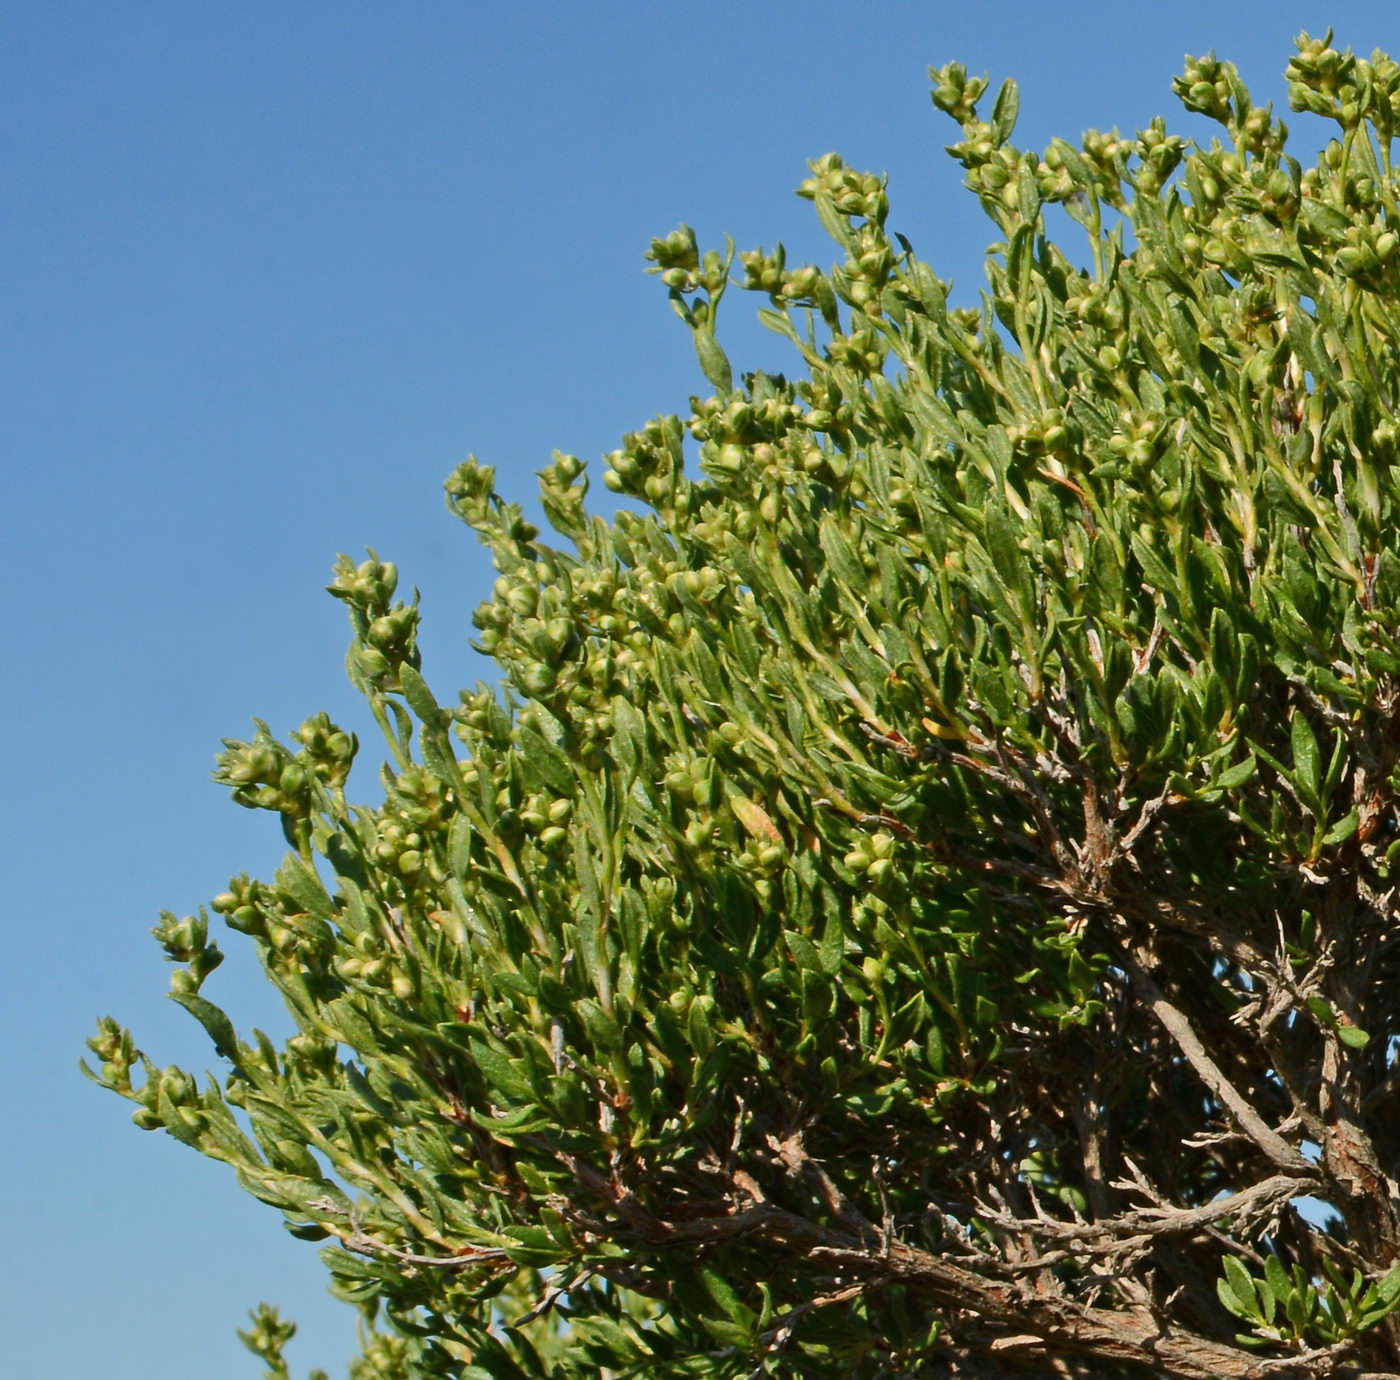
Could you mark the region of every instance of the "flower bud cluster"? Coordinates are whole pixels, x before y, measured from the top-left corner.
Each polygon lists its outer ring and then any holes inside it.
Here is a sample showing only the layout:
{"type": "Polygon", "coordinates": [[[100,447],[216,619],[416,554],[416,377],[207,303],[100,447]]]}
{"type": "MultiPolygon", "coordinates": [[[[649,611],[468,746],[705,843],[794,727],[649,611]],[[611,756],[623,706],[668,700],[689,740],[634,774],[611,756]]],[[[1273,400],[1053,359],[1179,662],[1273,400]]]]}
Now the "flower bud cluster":
{"type": "Polygon", "coordinates": [[[376,817],[376,840],[371,854],[386,875],[397,880],[407,888],[411,888],[427,871],[430,875],[441,870],[433,866],[423,831],[405,816],[385,810],[376,817]]]}
{"type": "Polygon", "coordinates": [[[1336,255],[1336,269],[1343,277],[1354,280],[1371,291],[1385,291],[1396,282],[1397,251],[1400,247],[1400,239],[1395,231],[1373,222],[1368,224],[1350,224],[1345,233],[1345,242],[1336,255]]]}
{"type": "Polygon", "coordinates": [[[135,1046],[130,1032],[110,1017],[103,1017],[99,1022],[97,1034],[87,1040],[87,1046],[101,1062],[100,1081],[118,1092],[129,1092],[131,1088],[131,1071],[141,1057],[135,1046]]]}
{"type": "Polygon", "coordinates": [[[381,935],[374,930],[366,929],[355,932],[348,946],[343,944],[338,949],[332,965],[335,976],[344,982],[371,987],[392,985],[396,978],[404,975],[396,971],[392,951],[381,935]]]}
{"type": "Polygon", "coordinates": [[[269,1366],[271,1375],[288,1374],[282,1358],[284,1349],[297,1332],[296,1323],[282,1319],[275,1308],[262,1303],[252,1313],[252,1324],[249,1329],[239,1331],[239,1338],[250,1351],[269,1366]]]}
{"type": "Polygon", "coordinates": [[[1132,411],[1125,411],[1121,416],[1118,428],[1106,443],[1113,457],[1135,468],[1147,468],[1159,458],[1166,444],[1166,429],[1161,419],[1132,411]]]}
{"type": "MultiPolygon", "coordinates": [[[[527,591],[534,593],[534,586],[517,582],[507,586],[516,598],[514,607],[503,600],[481,606],[474,612],[473,621],[482,631],[478,643],[481,649],[508,667],[513,679],[526,694],[532,697],[544,696],[556,688],[568,664],[576,660],[582,648],[575,618],[566,615],[544,616],[518,611],[529,602],[522,595],[527,591]]],[[[503,582],[509,582],[513,577],[503,577],[503,582]]]]}
{"type": "Polygon", "coordinates": [[[607,456],[603,482],[610,490],[642,499],[654,505],[663,504],[673,497],[682,480],[684,427],[679,418],[673,415],[654,419],[640,431],[624,435],[622,447],[607,456]]]}
{"type": "Polygon", "coordinates": [[[1340,51],[1333,47],[1331,29],[1320,39],[1302,33],[1297,40],[1298,53],[1291,59],[1285,75],[1289,85],[1290,106],[1336,120],[1346,130],[1354,129],[1368,116],[1386,133],[1393,128],[1400,110],[1400,76],[1393,61],[1377,53],[1375,64],[1358,60],[1350,50],[1340,51]]]}
{"type": "Polygon", "coordinates": [[[662,783],[681,804],[697,806],[706,811],[713,811],[719,804],[722,797],[722,780],[715,760],[710,756],[686,758],[675,756],[668,759],[668,768],[662,783]]]}
{"type": "Polygon", "coordinates": [[[169,912],[161,912],[161,923],[153,929],[152,934],[162,946],[170,960],[187,966],[172,975],[172,989],[178,992],[195,993],[208,975],[222,963],[224,956],[215,944],[209,944],[207,918],[202,914],[179,919],[169,912]]]}
{"type": "Polygon", "coordinates": [[[447,828],[456,812],[456,802],[450,787],[436,775],[421,765],[411,763],[393,782],[391,797],[400,814],[416,827],[430,831],[438,831],[447,828]]]}
{"type": "Polygon", "coordinates": [[[1154,196],[1159,193],[1184,156],[1186,143],[1182,137],[1167,134],[1164,118],[1158,116],[1153,119],[1146,130],[1139,130],[1135,147],[1138,163],[1133,175],[1134,189],[1141,195],[1154,196]]]}
{"type": "Polygon", "coordinates": [[[490,688],[480,685],[474,691],[463,690],[459,692],[459,703],[453,711],[459,734],[464,741],[485,740],[501,746],[508,742],[509,720],[494,692],[490,688]]]}
{"type": "Polygon", "coordinates": [[[874,227],[882,227],[888,213],[888,201],[884,178],[871,173],[863,173],[848,167],[837,154],[831,153],[811,162],[809,166],[813,175],[800,184],[796,194],[808,200],[827,200],[840,215],[867,222],[874,227]]]}
{"type": "Polygon", "coordinates": [[[412,604],[391,601],[399,579],[395,564],[381,561],[371,551],[369,559],[357,565],[344,555],[338,559],[329,592],[348,605],[357,643],[350,661],[365,683],[379,692],[398,689],[398,669],[405,664],[417,668],[421,660],[416,643],[419,618],[416,593],[412,604]]]}
{"type": "Polygon", "coordinates": [[[741,252],[738,257],[745,274],[742,285],[746,290],[765,292],[775,299],[783,292],[787,284],[789,275],[785,272],[786,250],[780,243],[772,254],[766,253],[761,247],[755,250],[741,252]]]}
{"type": "Polygon", "coordinates": [[[730,446],[747,447],[778,442],[803,421],[803,410],[795,400],[795,389],[785,380],[757,373],[750,380],[748,395],[723,400],[716,397],[691,399],[693,412],[686,425],[695,440],[713,445],[702,450],[702,456],[713,461],[716,449],[730,446]]]}
{"type": "Polygon", "coordinates": [[[1015,452],[1023,456],[1037,459],[1049,456],[1062,457],[1069,454],[1078,439],[1078,427],[1067,419],[1062,409],[1055,407],[1038,414],[1030,414],[1006,427],[1007,438],[1015,452]]]}
{"type": "Polygon", "coordinates": [[[1234,64],[1220,61],[1211,53],[1204,57],[1188,57],[1182,74],[1173,79],[1172,89],[1188,110],[1202,114],[1221,123],[1229,123],[1233,110],[1232,101],[1240,87],[1240,80],[1234,64]]]}
{"type": "Polygon", "coordinates": [[[195,1077],[173,1065],[159,1071],[147,1065],[147,1079],[135,1096],[140,1105],[131,1120],[140,1128],[146,1130],[158,1130],[177,1120],[187,1132],[197,1134],[207,1128],[207,1118],[200,1108],[203,1102],[195,1077]]]}
{"type": "Polygon", "coordinates": [[[887,351],[882,338],[871,329],[860,329],[847,334],[833,337],[827,348],[827,356],[831,363],[849,368],[858,374],[872,376],[881,372],[885,361],[887,351]]]}
{"type": "Polygon", "coordinates": [[[520,505],[503,502],[494,491],[495,470],[480,464],[470,456],[449,476],[444,485],[449,508],[480,536],[500,561],[512,562],[529,557],[531,545],[539,535],[538,528],[526,520],[520,505]]]}
{"type": "Polygon", "coordinates": [[[690,226],[682,226],[664,238],[653,239],[645,258],[655,266],[648,271],[659,274],[663,283],[675,293],[684,295],[703,290],[715,299],[721,295],[727,282],[728,266],[724,256],[713,250],[700,254],[695,234],[690,226]]]}
{"type": "Polygon", "coordinates": [[[355,734],[339,729],[323,710],[310,717],[291,733],[291,737],[302,745],[298,758],[310,766],[315,775],[331,789],[338,790],[344,786],[358,749],[358,740],[355,734]]]}
{"type": "Polygon", "coordinates": [[[867,224],[860,227],[855,234],[849,259],[832,274],[832,284],[838,295],[850,305],[872,318],[881,315],[880,299],[894,272],[894,254],[882,227],[867,224]]]}
{"type": "Polygon", "coordinates": [[[950,63],[940,69],[929,68],[929,77],[932,82],[931,99],[936,108],[948,115],[965,127],[976,119],[978,102],[985,93],[988,86],[988,77],[970,77],[962,63],[950,63]]]}
{"type": "Polygon", "coordinates": [[[810,264],[785,274],[780,296],[787,302],[814,306],[826,313],[834,312],[834,299],[830,283],[820,269],[810,264]]]}
{"type": "Polygon", "coordinates": [[[526,836],[533,839],[543,852],[554,853],[563,848],[568,836],[568,824],[573,812],[573,802],[567,798],[550,796],[540,791],[526,796],[518,811],[518,818],[526,836]]]}
{"type": "Polygon", "coordinates": [[[778,843],[767,840],[748,839],[740,850],[732,854],[731,859],[734,866],[752,878],[767,880],[777,875],[787,859],[787,849],[778,843]]]}
{"type": "Polygon", "coordinates": [[[806,426],[811,432],[823,432],[838,440],[848,433],[854,417],[854,407],[830,371],[814,369],[810,378],[799,382],[797,389],[799,395],[809,405],[803,419],[806,426]]]}
{"type": "Polygon", "coordinates": [[[495,506],[494,482],[496,473],[493,467],[482,465],[472,456],[454,470],[444,484],[450,507],[472,527],[477,528],[488,523],[495,506]]]}
{"type": "Polygon", "coordinates": [[[1122,184],[1127,174],[1126,160],[1136,147],[1129,143],[1115,130],[1108,131],[1088,130],[1083,134],[1081,153],[1094,181],[1094,192],[1107,203],[1121,209],[1123,205],[1122,184]]]}
{"type": "Polygon", "coordinates": [[[215,782],[232,787],[234,801],[246,807],[272,810],[296,819],[304,818],[311,812],[316,773],[300,755],[294,756],[272,736],[265,724],[258,723],[256,736],[252,742],[224,739],[225,750],[216,759],[215,782]]]}
{"type": "Polygon", "coordinates": [[[584,463],[578,457],[554,451],[551,465],[538,472],[541,504],[549,521],[556,531],[576,541],[582,537],[587,525],[584,503],[588,487],[584,463]]]}
{"type": "Polygon", "coordinates": [[[1296,219],[1302,196],[1301,184],[1296,171],[1262,162],[1252,163],[1245,177],[1230,196],[1230,205],[1239,212],[1259,215],[1273,225],[1283,228],[1290,226],[1296,219]]]}
{"type": "Polygon", "coordinates": [[[273,899],[265,885],[244,874],[230,880],[227,890],[213,898],[209,908],[224,916],[226,924],[234,930],[254,936],[265,936],[267,932],[268,915],[274,907],[273,899]]]}
{"type": "Polygon", "coordinates": [[[843,859],[845,867],[876,885],[887,879],[892,869],[895,843],[894,837],[884,831],[859,838],[843,859]]]}

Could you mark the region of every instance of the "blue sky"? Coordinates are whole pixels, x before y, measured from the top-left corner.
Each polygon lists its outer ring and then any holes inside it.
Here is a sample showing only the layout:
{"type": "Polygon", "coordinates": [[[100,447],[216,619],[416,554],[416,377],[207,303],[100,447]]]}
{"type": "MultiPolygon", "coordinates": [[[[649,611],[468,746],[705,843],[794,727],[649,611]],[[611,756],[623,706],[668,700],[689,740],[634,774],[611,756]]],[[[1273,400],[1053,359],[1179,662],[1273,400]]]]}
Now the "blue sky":
{"type": "MultiPolygon", "coordinates": [[[[317,709],[364,727],[341,670],[347,635],[341,608],[323,592],[335,554],[374,545],[424,591],[426,669],[441,697],[491,672],[469,649],[471,609],[490,591],[490,566],[442,506],[441,480],[469,450],[498,467],[501,491],[523,501],[556,446],[592,461],[656,412],[680,410],[703,385],[687,337],[641,260],[649,239],[687,220],[707,243],[788,244],[791,260],[832,259],[809,206],[791,196],[809,159],[831,150],[890,176],[891,224],[971,297],[991,233],[942,148],[954,131],[929,105],[925,68],[951,60],[1021,82],[1023,145],[1096,127],[1134,130],[1159,112],[1192,133],[1168,89],[1184,55],[1214,48],[1278,105],[1293,34],[1336,25],[1339,43],[1400,53],[1400,19],[1391,5],[844,3],[414,4],[30,0],[0,18],[0,455],[6,470],[9,788],[4,794],[6,1114],[0,1127],[8,1270],[0,1296],[11,1373],[53,1380],[254,1380],[259,1367],[232,1335],[261,1297],[302,1321],[293,1360],[343,1375],[354,1315],[326,1298],[314,1248],[294,1241],[216,1165],[130,1125],[125,1106],[79,1079],[74,1065],[99,1013],[117,1015],[158,1062],[211,1063],[201,1031],[163,995],[168,978],[148,931],[161,907],[187,914],[242,870],[266,876],[282,851],[275,820],[240,810],[207,780],[220,737],[244,735],[254,714],[282,733],[317,709]]],[[[229,961],[207,989],[246,1026],[286,1027],[233,934],[229,961]]],[[[783,346],[748,322],[757,302],[730,296],[720,330],[739,368],[785,366],[783,346]]],[[[1316,120],[1296,118],[1294,152],[1306,160],[1327,135],[1316,120]]]]}

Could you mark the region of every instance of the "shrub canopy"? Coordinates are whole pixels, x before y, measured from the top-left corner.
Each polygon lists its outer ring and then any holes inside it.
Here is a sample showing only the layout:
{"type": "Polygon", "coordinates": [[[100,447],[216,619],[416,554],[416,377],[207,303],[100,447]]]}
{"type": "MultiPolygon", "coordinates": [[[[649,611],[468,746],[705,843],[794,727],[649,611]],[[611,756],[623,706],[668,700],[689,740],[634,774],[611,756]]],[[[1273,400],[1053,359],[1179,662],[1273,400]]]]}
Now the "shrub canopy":
{"type": "MultiPolygon", "coordinates": [[[[933,103],[961,126],[951,151],[997,229],[980,306],[952,304],[949,288],[888,225],[885,182],[824,156],[801,188],[839,248],[835,267],[788,266],[783,251],[702,251],[687,228],[652,243],[649,257],[689,330],[712,392],[624,437],[602,479],[635,504],[607,520],[586,510],[584,465],[561,454],[539,476],[552,546],[471,460],[448,480],[449,505],[491,549],[500,579],[474,621],[505,682],[441,703],[419,674],[417,598],[397,601],[394,565],[341,558],[332,586],[355,630],[348,666],[389,743],[379,805],[346,797],[355,738],[318,714],[290,735],[227,742],[216,773],[241,804],[278,813],[293,851],[270,881],[238,876],[211,906],[252,943],[297,1026],[287,1043],[241,1034],[202,989],[219,960],[205,916],[165,917],[155,933],[175,968],[171,995],[205,1027],[224,1068],[218,1080],[154,1065],[110,1019],[92,1042],[102,1083],[138,1104],[134,1118],[224,1162],[301,1237],[322,1241],[336,1292],[383,1320],[351,1372],[360,1380],[617,1376],[1322,1376],[1400,1373],[1397,820],[1400,739],[1399,178],[1400,65],[1339,50],[1304,34],[1287,72],[1292,105],[1336,124],[1338,136],[1305,168],[1228,62],[1193,58],[1174,90],[1224,134],[1205,147],[1152,125],[1028,152],[1011,144],[1018,95],[952,65],[933,73],[933,103]],[[793,375],[734,374],[714,327],[733,285],[767,296],[761,319],[792,344],[793,375]]],[[[289,1325],[260,1309],[246,1339],[278,1378],[289,1325]]]]}

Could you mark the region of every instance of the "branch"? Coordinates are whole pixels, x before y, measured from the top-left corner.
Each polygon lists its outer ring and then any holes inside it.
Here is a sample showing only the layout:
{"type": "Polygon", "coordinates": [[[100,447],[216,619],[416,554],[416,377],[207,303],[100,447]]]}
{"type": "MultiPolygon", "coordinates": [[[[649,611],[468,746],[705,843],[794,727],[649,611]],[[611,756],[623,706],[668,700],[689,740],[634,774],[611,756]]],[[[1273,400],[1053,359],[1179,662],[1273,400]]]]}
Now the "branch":
{"type": "Polygon", "coordinates": [[[1134,982],[1141,989],[1149,1008],[1213,1095],[1226,1107],[1239,1127],[1273,1163],[1301,1178],[1316,1180],[1316,1170],[1299,1151],[1268,1126],[1210,1056],[1183,1012],[1170,1002],[1161,988],[1129,952],[1124,951],[1124,962],[1134,982]]]}

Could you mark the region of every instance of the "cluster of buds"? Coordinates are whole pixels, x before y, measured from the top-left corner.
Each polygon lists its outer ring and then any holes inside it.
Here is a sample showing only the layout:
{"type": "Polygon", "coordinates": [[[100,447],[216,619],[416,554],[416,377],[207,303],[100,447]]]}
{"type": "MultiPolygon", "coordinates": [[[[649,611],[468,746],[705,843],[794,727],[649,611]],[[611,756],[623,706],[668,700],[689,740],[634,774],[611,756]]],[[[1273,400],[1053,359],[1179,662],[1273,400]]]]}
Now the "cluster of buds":
{"type": "Polygon", "coordinates": [[[202,1101],[196,1078],[174,1066],[159,1071],[148,1066],[146,1081],[135,1096],[140,1105],[132,1117],[133,1123],[143,1130],[173,1129],[177,1121],[183,1132],[196,1135],[207,1127],[207,1118],[200,1109],[202,1101]]]}
{"type": "Polygon", "coordinates": [[[316,775],[299,754],[295,756],[274,738],[265,724],[258,722],[256,736],[252,742],[224,739],[224,750],[216,759],[215,781],[232,788],[234,801],[246,807],[272,810],[294,819],[304,818],[311,812],[316,775]]]}
{"type": "Polygon", "coordinates": [[[940,69],[929,68],[929,77],[933,84],[931,98],[934,106],[965,127],[976,120],[978,102],[985,93],[988,85],[988,77],[970,77],[962,63],[951,63],[940,69]]]}
{"type": "Polygon", "coordinates": [[[327,591],[348,605],[357,643],[352,659],[353,667],[366,684],[379,691],[394,690],[398,685],[398,668],[408,664],[416,669],[421,662],[416,644],[418,615],[416,594],[413,603],[392,602],[398,581],[397,567],[391,562],[380,562],[372,551],[369,559],[357,565],[343,554],[336,563],[335,577],[327,591]]]}
{"type": "Polygon", "coordinates": [[[748,839],[742,849],[732,854],[732,863],[741,871],[756,879],[770,879],[778,873],[787,858],[787,850],[778,843],[760,839],[748,839]]]}
{"type": "Polygon", "coordinates": [[[1014,149],[1006,149],[996,136],[990,123],[979,121],[964,125],[964,139],[946,148],[969,173],[984,170],[996,161],[1009,173],[1016,165],[1020,154],[1014,149]]]}
{"type": "Polygon", "coordinates": [[[1279,313],[1269,289],[1263,283],[1245,283],[1232,294],[1220,294],[1210,300],[1208,314],[1217,334],[1236,348],[1247,353],[1253,350],[1267,351],[1272,355],[1279,331],[1279,313]]]}
{"type": "Polygon", "coordinates": [[[683,464],[684,426],[677,416],[652,419],[641,431],[624,435],[623,446],[606,457],[607,468],[604,473],[604,485],[613,491],[644,499],[655,505],[666,501],[674,492],[680,480],[683,464]]]}
{"type": "Polygon", "coordinates": [[[575,541],[581,538],[586,529],[587,522],[584,504],[588,487],[584,463],[577,457],[556,451],[553,455],[551,465],[538,472],[539,488],[541,503],[547,518],[556,531],[575,541]]]}
{"type": "Polygon", "coordinates": [[[491,520],[495,505],[495,471],[493,467],[482,465],[472,455],[452,472],[444,484],[449,506],[455,513],[476,530],[484,526],[491,520]]]}
{"type": "Polygon", "coordinates": [[[544,852],[553,853],[562,848],[568,836],[567,826],[573,812],[573,801],[563,797],[552,797],[538,792],[527,795],[518,812],[519,820],[527,836],[531,837],[544,852]]]}
{"type": "Polygon", "coordinates": [[[794,390],[786,381],[757,373],[750,379],[749,397],[738,396],[728,400],[711,397],[706,399],[692,398],[692,414],[686,425],[696,440],[721,447],[729,445],[750,446],[778,441],[802,420],[802,410],[794,400],[794,390]]]}
{"type": "Polygon", "coordinates": [[[243,874],[230,880],[227,890],[214,897],[210,904],[211,909],[224,916],[226,925],[237,931],[254,936],[266,935],[271,898],[265,885],[243,874]]]}
{"type": "Polygon", "coordinates": [[[1182,74],[1173,79],[1172,89],[1186,109],[1222,123],[1228,123],[1232,117],[1234,99],[1241,88],[1239,76],[1234,64],[1220,61],[1211,53],[1204,57],[1188,57],[1182,74]]]}
{"type": "Polygon", "coordinates": [[[510,726],[509,719],[493,690],[479,684],[475,690],[463,690],[459,692],[459,703],[452,712],[460,735],[465,742],[471,742],[473,738],[506,741],[510,726]]]}
{"type": "Polygon", "coordinates": [[[669,589],[683,604],[688,602],[704,606],[714,603],[724,592],[727,586],[725,578],[717,568],[708,565],[697,568],[678,571],[668,577],[667,584],[669,589]]]}
{"type": "Polygon", "coordinates": [[[829,279],[815,266],[807,265],[787,273],[782,286],[781,296],[784,301],[792,304],[814,306],[828,319],[832,319],[835,312],[835,299],[829,279]]]}
{"type": "Polygon", "coordinates": [[[1074,428],[1060,408],[1051,408],[1040,414],[1029,416],[1006,427],[1006,436],[1012,447],[1018,454],[1033,458],[1040,458],[1048,456],[1062,457],[1069,454],[1074,444],[1074,428]]]}
{"type": "Polygon", "coordinates": [[[342,947],[332,965],[336,976],[343,982],[370,987],[387,987],[403,1000],[413,995],[412,981],[394,961],[393,955],[381,936],[372,930],[366,929],[355,933],[348,948],[342,947]]]}
{"type": "Polygon", "coordinates": [[[1301,184],[1295,173],[1282,166],[1271,167],[1265,163],[1256,163],[1251,165],[1246,177],[1239,182],[1230,198],[1231,206],[1240,211],[1259,215],[1272,224],[1281,228],[1289,226],[1296,220],[1302,197],[1301,184]]]}
{"type": "Polygon", "coordinates": [[[391,796],[400,814],[417,828],[430,831],[439,831],[447,827],[456,811],[456,803],[450,787],[432,772],[417,764],[411,764],[394,780],[391,796]]]}
{"type": "Polygon", "coordinates": [[[877,885],[886,880],[892,871],[896,839],[887,832],[878,832],[872,835],[860,837],[843,859],[844,865],[852,872],[877,885]]]}
{"type": "MultiPolygon", "coordinates": [[[[570,598],[562,598],[554,588],[556,581],[568,585],[568,573],[541,560],[520,564],[497,579],[494,600],[477,607],[472,619],[479,632],[478,647],[506,667],[516,685],[530,697],[545,696],[569,683],[569,673],[584,652],[587,627],[570,598]]],[[[489,704],[480,709],[459,708],[454,714],[459,724],[472,725],[478,719],[484,728],[491,720],[489,704]]]]}
{"type": "Polygon", "coordinates": [[[798,393],[808,405],[804,418],[805,425],[811,432],[823,432],[836,438],[847,433],[854,416],[854,409],[829,371],[814,370],[812,376],[798,384],[798,393]]]}
{"type": "Polygon", "coordinates": [[[1160,418],[1128,410],[1121,416],[1118,428],[1106,443],[1114,458],[1136,469],[1145,469],[1157,460],[1165,447],[1166,429],[1160,418]]]}
{"type": "Polygon", "coordinates": [[[746,290],[764,292],[775,299],[783,292],[789,276],[786,272],[786,250],[780,243],[771,255],[761,249],[740,252],[739,260],[744,272],[743,286],[746,290]]]}
{"type": "Polygon", "coordinates": [[[302,746],[297,758],[310,766],[316,777],[332,790],[339,790],[344,786],[358,749],[358,740],[354,734],[341,729],[331,721],[325,712],[318,712],[293,731],[291,737],[302,746]]]}
{"type": "Polygon", "coordinates": [[[1395,231],[1373,222],[1365,225],[1353,224],[1346,229],[1344,246],[1338,250],[1335,261],[1337,270],[1343,277],[1356,281],[1359,285],[1373,291],[1385,290],[1394,283],[1397,251],[1400,247],[1400,239],[1395,231]]]}
{"type": "Polygon", "coordinates": [[[335,578],[327,588],[329,592],[363,614],[367,620],[387,610],[398,584],[397,566],[391,562],[380,562],[371,551],[369,559],[357,565],[344,555],[338,558],[335,568],[335,578]]]}
{"type": "Polygon", "coordinates": [[[131,1070],[141,1059],[140,1053],[135,1047],[130,1032],[110,1017],[103,1017],[99,1022],[97,1034],[87,1040],[87,1046],[101,1062],[100,1081],[112,1089],[122,1093],[129,1093],[131,1086],[131,1070]]]}
{"type": "Polygon", "coordinates": [[[663,784],[676,799],[686,805],[695,805],[712,812],[718,805],[722,797],[722,779],[714,759],[707,756],[687,759],[674,759],[663,779],[663,784]]]}
{"type": "Polygon", "coordinates": [[[224,954],[208,940],[208,922],[203,914],[178,919],[171,912],[161,912],[161,922],[151,931],[170,960],[185,966],[172,975],[172,991],[191,994],[198,991],[204,980],[223,962],[224,954]]]}
{"type": "Polygon", "coordinates": [[[376,818],[377,836],[372,851],[373,858],[387,876],[398,878],[406,887],[415,884],[432,863],[423,831],[410,820],[399,814],[385,811],[376,818]]]}
{"type": "Polygon", "coordinates": [[[1286,126],[1274,120],[1270,107],[1256,107],[1234,64],[1220,61],[1212,53],[1205,57],[1188,58],[1184,72],[1173,81],[1173,90],[1187,109],[1213,119],[1229,128],[1238,151],[1259,157],[1279,153],[1287,137],[1286,126]]]}
{"type": "Polygon", "coordinates": [[[315,1031],[302,1031],[288,1040],[283,1054],[287,1070],[313,1076],[326,1074],[336,1066],[338,1051],[337,1041],[315,1031]]]}
{"type": "Polygon", "coordinates": [[[453,471],[444,484],[449,508],[480,536],[499,560],[514,561],[528,557],[531,544],[539,535],[538,528],[526,520],[521,506],[504,502],[496,495],[494,487],[495,473],[493,468],[482,465],[470,457],[453,471]]]}
{"type": "Polygon", "coordinates": [[[886,350],[881,337],[869,329],[861,329],[845,335],[834,336],[827,347],[827,357],[833,364],[849,368],[861,375],[872,376],[881,372],[886,356],[886,350]]]}
{"type": "Polygon", "coordinates": [[[1115,130],[1105,131],[1087,130],[1082,137],[1081,155],[1089,170],[1098,196],[1112,206],[1123,209],[1122,183],[1127,175],[1126,162],[1136,146],[1128,142],[1115,130]]]}
{"type": "Polygon", "coordinates": [[[836,153],[825,155],[809,164],[813,176],[801,183],[796,193],[805,199],[825,201],[830,204],[839,215],[867,222],[870,226],[882,226],[888,213],[888,201],[884,178],[872,173],[863,173],[848,167],[836,153]]]}
{"type": "MultiPolygon", "coordinates": [[[[1295,110],[1306,111],[1335,119],[1345,129],[1355,128],[1366,114],[1372,85],[1361,78],[1371,73],[1362,71],[1370,64],[1360,64],[1350,49],[1342,52],[1332,46],[1331,29],[1320,40],[1303,32],[1297,39],[1298,54],[1291,59],[1285,74],[1289,87],[1290,106],[1295,110]]],[[[1394,93],[1382,89],[1380,108],[1393,113],[1394,93]]]]}
{"type": "Polygon", "coordinates": [[[872,316],[879,316],[881,296],[894,273],[894,254],[883,228],[868,224],[860,227],[855,235],[849,258],[834,274],[833,282],[840,296],[858,310],[872,316]]]}
{"type": "Polygon", "coordinates": [[[1118,287],[1105,287],[1086,277],[1071,282],[1069,286],[1067,308],[1081,324],[1117,338],[1124,329],[1125,313],[1122,289],[1118,287]]]}
{"type": "Polygon", "coordinates": [[[251,1314],[252,1325],[247,1331],[240,1330],[238,1334],[245,1347],[268,1365],[270,1375],[285,1375],[289,1372],[282,1358],[285,1346],[292,1340],[298,1328],[295,1323],[281,1318],[276,1309],[266,1304],[260,1304],[251,1314]]]}
{"type": "Polygon", "coordinates": [[[728,280],[728,263],[717,251],[710,250],[701,255],[693,228],[683,225],[666,237],[653,239],[645,257],[653,266],[649,271],[659,275],[663,283],[675,293],[684,295],[703,290],[716,299],[723,292],[728,280]]]}
{"type": "Polygon", "coordinates": [[[1133,175],[1134,189],[1141,195],[1154,196],[1159,193],[1184,156],[1186,145],[1182,136],[1168,135],[1164,119],[1159,116],[1153,119],[1146,130],[1139,130],[1134,150],[1139,161],[1133,175]]]}

